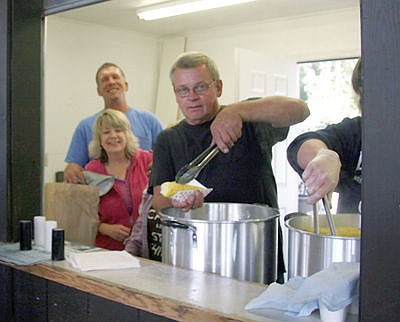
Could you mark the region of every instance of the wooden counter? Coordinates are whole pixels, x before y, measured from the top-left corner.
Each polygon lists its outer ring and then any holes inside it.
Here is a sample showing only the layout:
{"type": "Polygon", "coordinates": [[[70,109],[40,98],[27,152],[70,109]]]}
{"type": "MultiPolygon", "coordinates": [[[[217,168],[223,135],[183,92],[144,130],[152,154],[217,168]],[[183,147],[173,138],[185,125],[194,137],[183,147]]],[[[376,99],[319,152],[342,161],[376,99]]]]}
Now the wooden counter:
{"type": "MultiPolygon", "coordinates": [[[[72,321],[77,318],[81,321],[115,321],[227,321],[278,321],[299,322],[298,318],[291,318],[277,311],[268,318],[249,313],[244,310],[246,304],[265,290],[264,285],[236,280],[215,275],[174,267],[157,262],[141,259],[141,267],[133,269],[94,271],[82,273],[74,269],[65,261],[43,263],[30,266],[19,266],[1,263],[0,270],[3,276],[10,274],[15,292],[13,298],[16,303],[12,309],[16,312],[31,302],[30,314],[37,311],[38,307],[47,306],[41,309],[49,321],[72,321]],[[40,290],[48,290],[45,296],[40,290]],[[18,300],[19,295],[23,300],[18,300]]],[[[318,311],[311,316],[299,319],[303,322],[313,322],[320,321],[318,311]]]]}

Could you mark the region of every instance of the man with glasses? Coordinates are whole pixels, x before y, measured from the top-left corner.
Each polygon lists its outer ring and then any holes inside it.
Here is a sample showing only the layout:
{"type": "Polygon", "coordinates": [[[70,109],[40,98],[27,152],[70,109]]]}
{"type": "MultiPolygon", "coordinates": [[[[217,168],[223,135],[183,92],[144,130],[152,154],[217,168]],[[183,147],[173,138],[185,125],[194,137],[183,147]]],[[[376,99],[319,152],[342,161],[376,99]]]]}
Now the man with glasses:
{"type": "MultiPolygon", "coordinates": [[[[301,100],[286,97],[274,96],[240,102],[221,107],[218,100],[222,93],[223,84],[216,66],[212,59],[201,53],[193,52],[179,55],[170,71],[170,77],[178,105],[185,118],[176,125],[161,132],[155,143],[153,165],[149,188],[153,190],[153,208],[158,210],[170,207],[178,207],[185,211],[202,206],[203,202],[222,202],[266,204],[278,209],[276,185],[271,163],[273,145],[286,138],[290,125],[303,121],[310,114],[307,105],[301,100]],[[179,169],[192,160],[212,144],[216,144],[221,152],[199,173],[197,180],[205,186],[214,189],[205,199],[197,190],[184,201],[178,201],[162,196],[160,192],[162,182],[175,181],[175,176],[179,169]]],[[[279,252],[279,281],[283,282],[284,267],[281,242],[279,252]]]]}

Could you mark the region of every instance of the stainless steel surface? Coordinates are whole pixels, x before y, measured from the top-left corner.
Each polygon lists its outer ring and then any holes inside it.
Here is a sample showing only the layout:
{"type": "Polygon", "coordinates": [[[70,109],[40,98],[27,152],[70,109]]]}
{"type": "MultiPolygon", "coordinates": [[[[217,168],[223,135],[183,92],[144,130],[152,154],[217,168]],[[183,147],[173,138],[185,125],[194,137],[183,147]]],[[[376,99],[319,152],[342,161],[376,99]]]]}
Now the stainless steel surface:
{"type": "Polygon", "coordinates": [[[165,209],[160,213],[162,228],[162,262],[173,265],[200,271],[213,273],[242,280],[263,283],[269,283],[276,280],[277,272],[277,231],[279,214],[277,210],[266,206],[260,205],[225,203],[206,203],[200,208],[192,210],[186,213],[174,208],[165,209]]]}
{"type": "Polygon", "coordinates": [[[209,147],[193,160],[181,168],[176,175],[175,179],[176,183],[185,184],[196,178],[199,173],[214,157],[219,151],[218,147],[215,145],[209,147]]]}
{"type": "Polygon", "coordinates": [[[325,211],[327,218],[328,223],[330,230],[332,236],[335,236],[336,234],[335,224],[334,224],[331,213],[330,208],[330,203],[327,196],[324,196],[322,200],[325,211]]]}
{"type": "Polygon", "coordinates": [[[318,203],[314,203],[313,206],[313,229],[314,233],[319,233],[319,229],[318,212],[318,203]]]}
{"type": "MultiPolygon", "coordinates": [[[[306,231],[304,229],[312,229],[313,225],[313,216],[300,213],[295,213],[285,216],[285,225],[288,229],[288,261],[287,266],[288,274],[288,278],[298,276],[307,277],[327,267],[334,262],[360,262],[360,237],[352,237],[328,236],[306,231]]],[[[361,214],[336,214],[331,216],[337,228],[338,227],[355,227],[360,228],[361,224],[361,214]]],[[[319,228],[328,227],[327,217],[324,215],[318,215],[319,228]]]]}

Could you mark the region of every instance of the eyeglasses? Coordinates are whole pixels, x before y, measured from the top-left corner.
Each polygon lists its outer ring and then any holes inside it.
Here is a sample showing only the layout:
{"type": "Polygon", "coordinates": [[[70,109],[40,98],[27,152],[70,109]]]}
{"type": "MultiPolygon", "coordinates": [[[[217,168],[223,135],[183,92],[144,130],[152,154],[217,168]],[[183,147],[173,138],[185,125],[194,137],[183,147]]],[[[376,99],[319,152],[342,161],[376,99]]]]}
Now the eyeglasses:
{"type": "MultiPolygon", "coordinates": [[[[192,91],[198,95],[201,95],[205,93],[215,82],[215,80],[210,83],[208,83],[202,82],[193,87],[192,91]]],[[[184,86],[180,87],[174,88],[174,92],[179,96],[181,97],[185,97],[189,96],[191,90],[187,87],[184,86]]]]}

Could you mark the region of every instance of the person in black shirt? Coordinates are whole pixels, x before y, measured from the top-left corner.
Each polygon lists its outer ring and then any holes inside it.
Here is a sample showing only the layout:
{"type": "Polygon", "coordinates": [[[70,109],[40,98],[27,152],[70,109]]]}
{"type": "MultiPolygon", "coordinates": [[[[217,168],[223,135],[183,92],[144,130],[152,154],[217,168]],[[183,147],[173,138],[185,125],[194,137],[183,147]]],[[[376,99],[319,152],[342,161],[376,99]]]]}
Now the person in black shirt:
{"type": "MultiPolygon", "coordinates": [[[[303,179],[309,194],[307,202],[311,204],[316,202],[326,195],[330,196],[333,191],[339,192],[338,208],[337,213],[355,213],[360,212],[361,192],[362,147],[361,142],[361,116],[353,118],[346,118],[340,123],[328,126],[324,129],[299,135],[289,146],[287,150],[287,157],[289,162],[294,169],[303,179]]],[[[352,76],[352,86],[357,95],[361,98],[361,57],[356,64],[352,76]]],[[[360,113],[361,111],[361,102],[359,102],[360,113]]]]}
{"type": "MultiPolygon", "coordinates": [[[[176,125],[161,132],[156,140],[153,157],[153,165],[150,180],[150,190],[153,189],[153,208],[159,210],[169,207],[180,208],[185,211],[202,206],[204,201],[266,204],[274,208],[278,208],[275,178],[271,167],[272,145],[285,139],[290,125],[303,121],[310,114],[307,105],[299,99],[277,96],[244,101],[221,107],[218,100],[222,93],[223,84],[215,64],[206,54],[196,53],[183,53],[177,58],[170,71],[170,77],[177,102],[185,118],[176,125]],[[184,201],[178,201],[162,196],[159,189],[163,182],[175,180],[175,176],[179,169],[192,160],[212,144],[216,144],[220,151],[200,173],[196,180],[214,190],[204,199],[200,191],[196,191],[184,201]]],[[[284,265],[283,260],[281,239],[280,237],[278,279],[283,282],[284,265]]]]}

